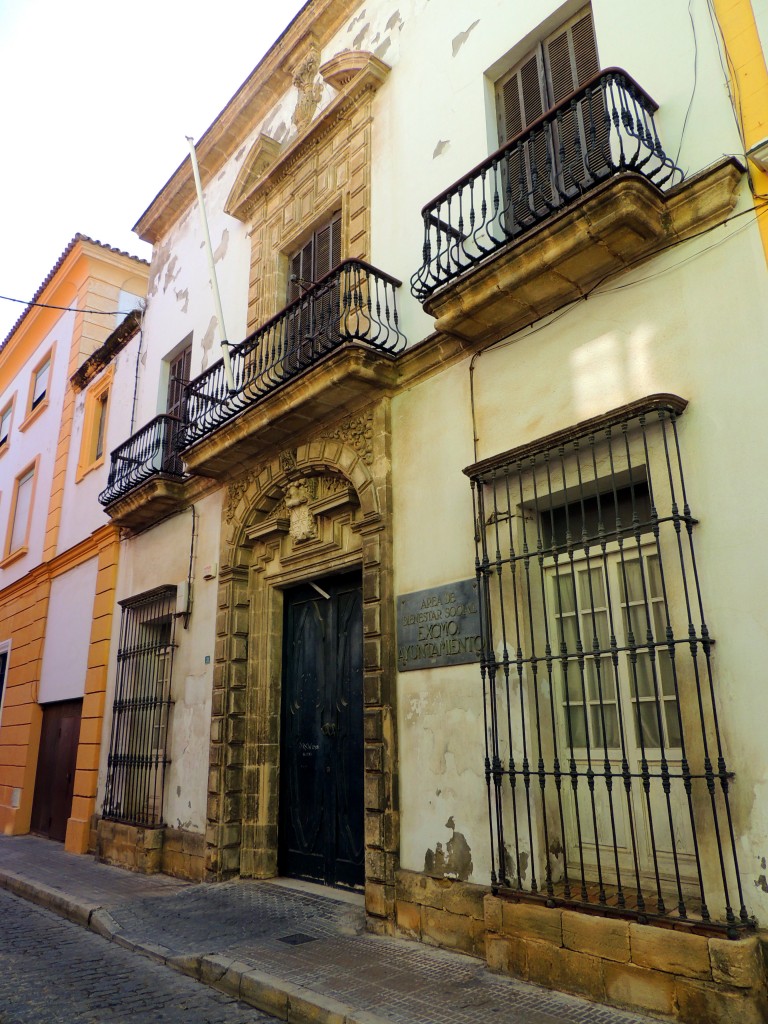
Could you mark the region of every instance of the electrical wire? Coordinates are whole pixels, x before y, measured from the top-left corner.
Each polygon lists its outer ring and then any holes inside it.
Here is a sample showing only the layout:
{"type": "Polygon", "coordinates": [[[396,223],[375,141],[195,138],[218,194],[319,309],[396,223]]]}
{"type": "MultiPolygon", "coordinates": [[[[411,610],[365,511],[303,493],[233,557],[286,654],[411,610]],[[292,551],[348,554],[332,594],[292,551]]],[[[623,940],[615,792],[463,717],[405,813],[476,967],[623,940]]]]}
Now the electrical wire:
{"type": "Polygon", "coordinates": [[[689,0],[688,7],[688,13],[693,37],[694,49],[694,70],[692,90],[682,126],[679,144],[674,163],[679,166],[679,159],[682,148],[686,130],[694,99],[698,82],[698,41],[692,9],[693,0],[689,0]]]}
{"type": "Polygon", "coordinates": [[[134,310],[123,311],[117,310],[105,311],[86,308],[63,306],[26,300],[0,295],[0,300],[12,302],[32,307],[37,307],[57,310],[108,316],[123,315],[127,315],[134,310]]]}

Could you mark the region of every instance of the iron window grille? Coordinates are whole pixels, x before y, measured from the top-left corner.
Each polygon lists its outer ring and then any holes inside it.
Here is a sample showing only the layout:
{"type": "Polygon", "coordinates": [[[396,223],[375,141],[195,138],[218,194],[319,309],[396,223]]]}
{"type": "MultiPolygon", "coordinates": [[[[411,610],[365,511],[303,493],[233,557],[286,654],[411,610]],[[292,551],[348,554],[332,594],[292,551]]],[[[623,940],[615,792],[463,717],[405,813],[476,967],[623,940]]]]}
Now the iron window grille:
{"type": "Polygon", "coordinates": [[[655,395],[469,468],[475,506],[476,563],[484,648],[481,667],[485,713],[485,774],[490,827],[491,881],[495,891],[625,915],[735,931],[752,924],[743,900],[730,802],[733,777],[727,766],[716,706],[713,646],[706,622],[694,546],[695,516],[688,505],[677,422],[687,403],[674,395],[655,395]]]}
{"type": "Polygon", "coordinates": [[[120,603],[122,609],[116,683],[103,813],[104,818],[143,826],[159,826],[163,824],[162,809],[165,773],[170,760],[167,754],[167,737],[171,706],[171,682],[174,642],[176,590],[175,586],[165,586],[120,603]]]}

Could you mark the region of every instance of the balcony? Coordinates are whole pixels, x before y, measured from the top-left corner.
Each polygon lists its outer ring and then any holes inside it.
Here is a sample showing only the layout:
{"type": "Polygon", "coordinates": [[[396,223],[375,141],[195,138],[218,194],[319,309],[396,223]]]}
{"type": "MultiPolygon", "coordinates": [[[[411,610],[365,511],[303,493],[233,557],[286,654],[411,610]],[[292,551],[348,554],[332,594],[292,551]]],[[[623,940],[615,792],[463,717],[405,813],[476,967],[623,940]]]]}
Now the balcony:
{"type": "Polygon", "coordinates": [[[633,265],[667,245],[722,220],[732,208],[742,168],[729,159],[687,180],[663,150],[653,119],[658,105],[625,71],[613,67],[603,71],[422,208],[424,233],[423,264],[410,281],[413,293],[436,320],[436,328],[471,342],[499,340],[585,294],[605,277],[633,265]]]}
{"type": "Polygon", "coordinates": [[[262,452],[266,446],[287,444],[301,429],[344,411],[353,410],[395,384],[394,355],[405,346],[405,337],[399,328],[395,292],[402,283],[359,260],[347,260],[230,351],[234,388],[228,388],[222,359],[187,385],[185,424],[180,444],[187,470],[215,477],[224,475],[248,457],[262,452]]]}
{"type": "Polygon", "coordinates": [[[179,418],[167,415],[158,415],[112,452],[107,487],[99,496],[100,502],[117,525],[135,528],[145,526],[179,507],[184,498],[184,469],[178,454],[178,445],[183,423],[179,418]]]}

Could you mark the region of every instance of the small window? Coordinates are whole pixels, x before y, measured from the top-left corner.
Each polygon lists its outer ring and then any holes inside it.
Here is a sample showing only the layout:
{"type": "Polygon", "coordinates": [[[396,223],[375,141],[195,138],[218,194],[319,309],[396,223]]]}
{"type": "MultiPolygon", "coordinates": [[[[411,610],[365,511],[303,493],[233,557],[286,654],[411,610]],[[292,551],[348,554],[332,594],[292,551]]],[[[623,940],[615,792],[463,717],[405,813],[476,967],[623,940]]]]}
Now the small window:
{"type": "Polygon", "coordinates": [[[33,380],[32,396],[30,408],[32,410],[36,408],[46,397],[48,390],[48,384],[51,365],[50,355],[43,365],[35,372],[33,380]]]}
{"type": "Polygon", "coordinates": [[[34,367],[31,374],[25,419],[18,429],[24,431],[48,405],[50,394],[51,372],[54,355],[54,345],[34,367]]]}
{"type": "Polygon", "coordinates": [[[111,366],[96,384],[92,385],[86,393],[81,446],[76,479],[77,483],[89,471],[101,465],[105,454],[107,426],[108,422],[111,387],[115,370],[111,366]]]}
{"type": "Polygon", "coordinates": [[[35,464],[17,478],[15,483],[8,537],[5,554],[7,558],[19,552],[25,551],[27,547],[34,489],[35,464]]]}
{"type": "Polygon", "coordinates": [[[10,434],[13,407],[13,403],[9,402],[7,406],[0,413],[0,452],[4,451],[8,445],[10,434]]]}

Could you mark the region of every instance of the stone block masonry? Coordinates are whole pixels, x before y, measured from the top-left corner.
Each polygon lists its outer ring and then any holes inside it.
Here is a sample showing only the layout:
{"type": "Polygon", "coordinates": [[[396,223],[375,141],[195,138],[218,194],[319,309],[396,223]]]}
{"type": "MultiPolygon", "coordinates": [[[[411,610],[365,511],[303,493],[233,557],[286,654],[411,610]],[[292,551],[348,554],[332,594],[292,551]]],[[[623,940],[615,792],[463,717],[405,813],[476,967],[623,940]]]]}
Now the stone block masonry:
{"type": "MultiPolygon", "coordinates": [[[[752,934],[733,940],[591,914],[506,899],[490,894],[484,896],[484,925],[487,962],[491,970],[616,1006],[642,1010],[691,1024],[759,1024],[768,1020],[768,994],[759,936],[752,934]]],[[[434,880],[426,880],[421,889],[434,891],[434,880]]],[[[415,922],[403,912],[403,924],[415,922]]]]}

